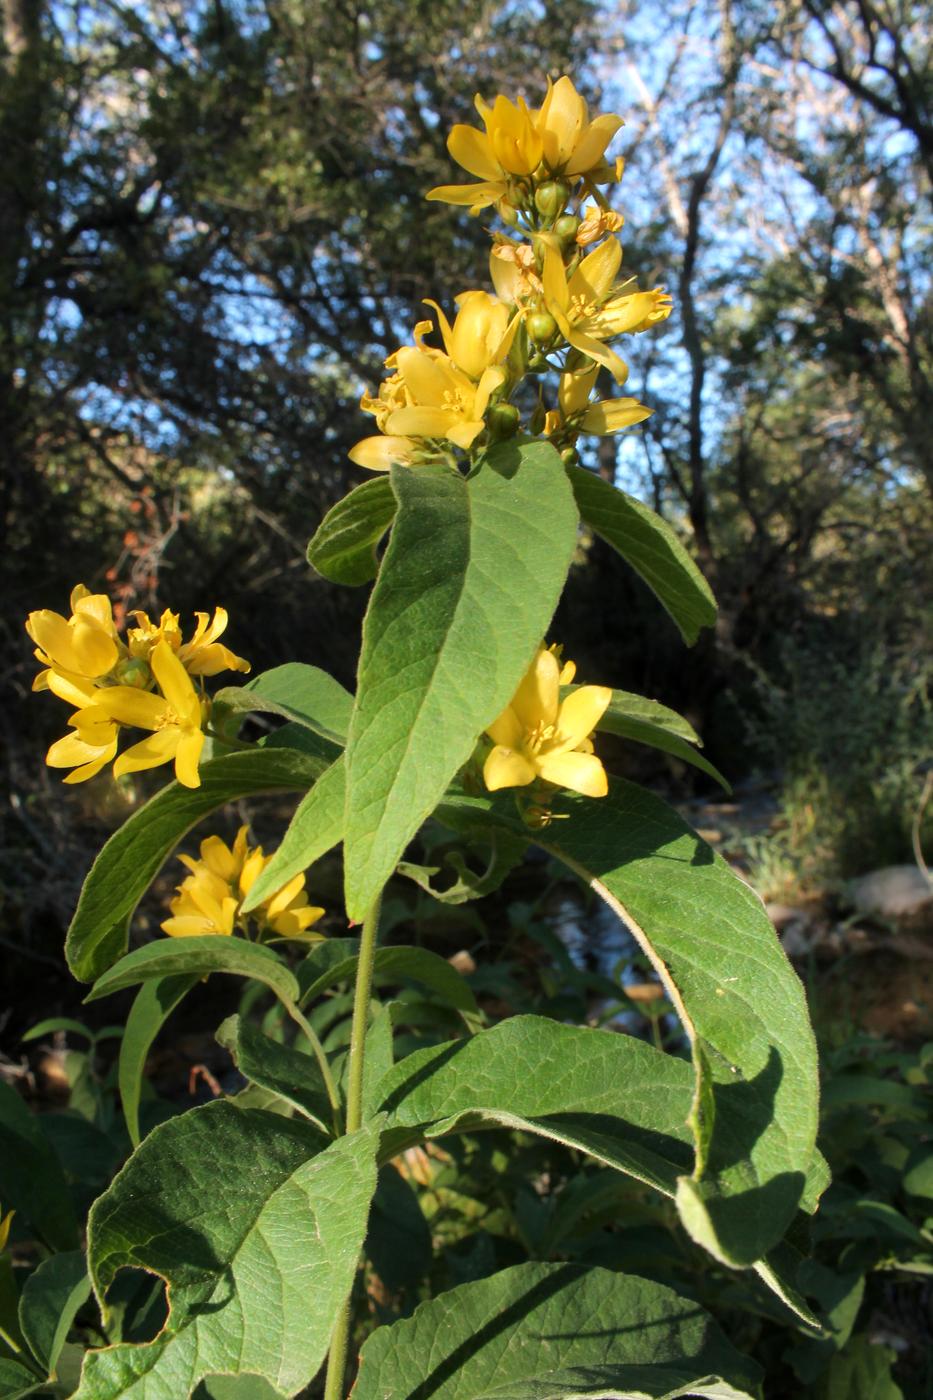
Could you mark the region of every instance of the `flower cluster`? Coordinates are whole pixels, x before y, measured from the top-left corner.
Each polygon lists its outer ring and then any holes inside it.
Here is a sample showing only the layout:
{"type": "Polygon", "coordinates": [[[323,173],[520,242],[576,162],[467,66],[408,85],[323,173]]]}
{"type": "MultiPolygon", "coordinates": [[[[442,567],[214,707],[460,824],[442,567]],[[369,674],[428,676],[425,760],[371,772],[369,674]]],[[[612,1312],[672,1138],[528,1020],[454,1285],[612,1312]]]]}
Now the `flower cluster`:
{"type": "Polygon", "coordinates": [[[325,912],[323,908],[311,906],[304,888],[305,874],[297,875],[247,916],[242,911],[243,901],[270,860],[260,848],[247,845],[248,827],[242,825],[231,848],[219,836],[210,836],[200,843],[200,859],[179,856],[190,872],[177,889],[177,895],[170,903],[171,917],[162,923],[163,930],[172,937],[216,935],[230,936],[237,932],[262,940],[283,939],[319,942],[324,936],[311,930],[325,912]]]}
{"type": "Polygon", "coordinates": [[[185,642],[177,615],[165,610],[157,625],[141,610],[131,615],[135,623],[121,639],[115,624],[109,598],[79,585],[72,591],[70,618],[48,610],[31,612],[25,626],[43,668],[34,680],[33,690],[49,690],[74,708],[68,720],[70,732],[51,746],[46,757],[48,766],[73,770],[64,777],[66,783],[82,782],[98,774],[113,758],[115,777],[174,761],[177,781],[189,787],[199,787],[198,765],[205,738],[203,726],[210,702],[193,682],[226,670],[249,671],[249,664],[217,640],[227,626],[227,613],[219,607],[211,620],[206,613],[197,613],[194,634],[185,642]],[[117,756],[120,728],[126,726],[150,730],[150,734],[117,756]]]}
{"type": "Polygon", "coordinates": [[[612,699],[612,689],[600,686],[578,686],[561,698],[561,687],[571,687],[577,669],[572,661],[561,663],[560,648],[540,648],[508,707],[485,731],[494,744],[485,761],[483,775],[488,790],[537,785],[544,800],[534,810],[547,812],[546,794],[555,787],[563,787],[591,797],[605,796],[608,789],[606,773],[594,751],[590,736],[612,699]]]}
{"type": "Polygon", "coordinates": [[[458,450],[471,455],[518,431],[546,435],[571,463],[579,434],[611,435],[632,427],[650,416],[651,410],[632,397],[600,401],[593,398],[599,369],[606,368],[618,385],[624,384],[629,370],[609,341],[650,329],[670,316],[672,301],[662,287],[642,292],[620,277],[622,216],[611,209],[599,187],[619,180],[623,162],[608,163],[605,150],[623,121],[616,113],[592,117],[569,77],[549,86],[539,109],[498,96],[492,106],[475,98],[484,129],[455,125],[447,142],[452,157],[480,182],[475,184],[440,186],[426,197],[469,207],[473,213],[492,204],[515,236],[494,234],[489,268],[495,294],[473,289],[459,294],[453,327],[433,301],[443,350],[424,343],[436,327],[428,320],[417,323],[412,344],[396,350],[385,362],[391,373],[374,396],[365,394],[360,406],[375,417],[379,433],[356,444],[349,454],[356,464],[374,470],[447,461],[456,466],[458,450]],[[515,398],[527,376],[538,376],[537,404],[524,425],[515,398]],[[557,403],[545,404],[543,376],[558,375],[557,403]]]}

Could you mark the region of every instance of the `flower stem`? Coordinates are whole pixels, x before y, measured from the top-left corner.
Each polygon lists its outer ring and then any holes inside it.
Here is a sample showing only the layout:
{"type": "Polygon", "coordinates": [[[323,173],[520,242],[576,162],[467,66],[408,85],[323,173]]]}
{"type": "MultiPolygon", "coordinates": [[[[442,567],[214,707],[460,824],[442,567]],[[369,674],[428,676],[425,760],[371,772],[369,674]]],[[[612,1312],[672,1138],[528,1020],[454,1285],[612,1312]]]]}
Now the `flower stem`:
{"type": "MultiPolygon", "coordinates": [[[[358,959],[349,1058],[346,1113],[346,1133],[352,1133],[362,1125],[366,1031],[368,1027],[371,989],[381,903],[381,893],[374,902],[363,922],[358,959]]],[[[324,1400],[342,1400],[349,1337],[352,1315],[352,1300],[349,1296],[335,1322],[329,1353],[324,1400]]]]}

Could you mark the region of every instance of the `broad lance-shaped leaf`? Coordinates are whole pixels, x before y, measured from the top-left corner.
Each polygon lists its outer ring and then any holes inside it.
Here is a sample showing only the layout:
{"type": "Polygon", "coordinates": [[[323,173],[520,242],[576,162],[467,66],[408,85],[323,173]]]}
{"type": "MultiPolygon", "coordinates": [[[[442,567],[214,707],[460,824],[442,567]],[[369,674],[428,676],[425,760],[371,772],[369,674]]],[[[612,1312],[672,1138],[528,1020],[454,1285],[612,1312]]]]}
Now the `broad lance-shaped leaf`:
{"type": "MultiPolygon", "coordinates": [[[[694,1045],[704,1091],[693,1116],[701,1176],[681,1178],[677,1201],[689,1233],[724,1262],[739,1267],[754,1264],[782,1237],[801,1199],[814,1152],[818,1091],[816,1052],[802,986],[782,950],[759,897],[663,802],[633,784],[613,781],[607,798],[594,800],[561,793],[552,804],[556,820],[538,836],[539,845],[575,870],[624,920],[653,963],[694,1045]]],[[[486,820],[520,831],[521,823],[509,799],[450,798],[437,813],[458,827],[483,812],[486,820]]]]}
{"type": "Polygon", "coordinates": [[[164,1329],[148,1344],[119,1345],[87,1354],[76,1400],[184,1400],[204,1376],[228,1373],[257,1373],[286,1395],[293,1395],[311,1380],[324,1359],[335,1317],[350,1291],[376,1180],[377,1123],[331,1144],[308,1123],[256,1110],[243,1110],[221,1100],[156,1127],[92,1209],[89,1221],[89,1260],[94,1289],[101,1303],[117,1272],[124,1267],[139,1267],[167,1280],[171,1313],[164,1329]]]}
{"type": "Polygon", "coordinates": [[[761,1369],[734,1349],[710,1316],[694,1302],[657,1283],[607,1270],[562,1263],[524,1263],[502,1271],[492,1277],[462,1285],[419,1306],[412,1317],[377,1329],[362,1347],[353,1400],[592,1400],[671,1400],[683,1396],[711,1397],[715,1400],[753,1400],[760,1395],[761,1369]]]}
{"type": "Polygon", "coordinates": [[[303,790],[311,786],[329,764],[327,759],[316,753],[278,748],[233,753],[214,759],[200,768],[201,787],[191,790],[173,781],[130,817],[101,849],[84,883],[64,947],[69,968],[78,979],[92,982],[127,950],[130,920],[139,900],[176,844],[201,818],[237,798],[275,791],[303,790]]]}
{"type": "Polygon", "coordinates": [[[406,845],[438,803],[452,777],[470,756],[478,736],[510,700],[551,620],[576,546],[578,511],[559,455],[549,443],[506,444],[494,449],[469,479],[444,467],[392,468],[391,480],[400,507],[364,623],[357,695],[347,744],[346,905],[349,918],[361,920],[386,882],[406,845]]]}
{"type": "Polygon", "coordinates": [[[617,489],[593,473],[578,467],[568,467],[567,471],[583,521],[630,564],[652,590],[673,619],[688,644],[695,642],[701,628],[715,624],[717,608],[709,585],[667,522],[637,499],[617,489]]]}
{"type": "Polygon", "coordinates": [[[272,949],[238,937],[209,936],[158,939],[129,953],[99,978],[84,1000],[90,1002],[137,984],[167,977],[194,975],[200,978],[216,972],[246,977],[263,983],[284,1001],[294,1003],[298,995],[298,984],[293,974],[272,949]]]}
{"type": "Polygon", "coordinates": [[[381,475],[358,486],[334,506],[326,515],[308,545],[307,554],[309,563],[322,575],[335,583],[353,586],[365,584],[377,576],[376,548],[395,517],[396,502],[389,479],[381,475]]]}
{"type": "Polygon", "coordinates": [[[498,1126],[524,1129],[577,1148],[673,1197],[679,1177],[692,1167],[693,1155],[687,1121],[694,1089],[691,1065],[632,1037],[586,1028],[566,1026],[542,1017],[517,1016],[465,1040],[413,1052],[393,1068],[379,1084],[374,1103],[388,1114],[380,1155],[386,1159],[423,1138],[498,1126]]]}
{"type": "Polygon", "coordinates": [[[300,802],[278,847],[248,893],[242,905],[244,912],[249,912],[288,883],[295,875],[304,871],[343,839],[345,819],[346,789],[344,756],[342,754],[322,775],[300,802]]]}
{"type": "Polygon", "coordinates": [[[153,1041],[167,1018],[199,980],[199,974],[184,974],[156,978],[143,984],[133,1003],[121,1041],[118,1062],[118,1084],[122,1109],[131,1142],[135,1148],[140,1143],[139,1105],[146,1060],[153,1041]]]}
{"type": "MultiPolygon", "coordinates": [[[[243,686],[225,688],[215,693],[212,713],[216,727],[225,732],[227,718],[257,712],[273,714],[309,729],[334,746],[329,756],[335,759],[338,750],[345,742],[353,700],[352,695],[324,670],[302,663],[288,663],[261,674],[243,686]]],[[[329,750],[323,749],[322,754],[327,757],[329,750]]]]}

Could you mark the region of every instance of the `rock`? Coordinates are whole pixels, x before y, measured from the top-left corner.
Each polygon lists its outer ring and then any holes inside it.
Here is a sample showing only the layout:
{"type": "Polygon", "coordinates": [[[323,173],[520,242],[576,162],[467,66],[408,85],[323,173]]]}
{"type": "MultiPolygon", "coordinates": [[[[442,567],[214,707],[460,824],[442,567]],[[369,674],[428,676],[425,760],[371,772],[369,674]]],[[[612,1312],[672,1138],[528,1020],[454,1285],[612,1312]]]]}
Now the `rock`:
{"type": "Polygon", "coordinates": [[[933,890],[923,874],[916,865],[900,865],[880,869],[852,881],[849,886],[849,893],[855,909],[862,914],[872,914],[888,918],[897,918],[918,913],[925,905],[933,903],[933,890]]]}
{"type": "Polygon", "coordinates": [[[765,909],[780,938],[784,950],[789,958],[802,958],[810,952],[813,944],[814,927],[811,915],[804,909],[775,902],[767,902],[765,909]]]}

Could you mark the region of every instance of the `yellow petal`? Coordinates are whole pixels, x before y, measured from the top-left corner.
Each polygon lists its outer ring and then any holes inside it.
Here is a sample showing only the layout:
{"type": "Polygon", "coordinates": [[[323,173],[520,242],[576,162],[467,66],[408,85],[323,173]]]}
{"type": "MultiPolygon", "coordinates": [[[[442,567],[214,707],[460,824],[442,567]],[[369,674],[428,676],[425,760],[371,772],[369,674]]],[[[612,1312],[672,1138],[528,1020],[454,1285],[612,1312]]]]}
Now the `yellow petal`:
{"type": "Polygon", "coordinates": [[[585,122],[587,114],[586,104],[577,92],[571,79],[564,75],[548,90],[538,117],[538,129],[542,134],[545,158],[552,169],[558,169],[565,164],[573,151],[585,122]]]}
{"type": "Polygon", "coordinates": [[[205,740],[202,730],[189,729],[181,733],[175,755],[175,775],[180,784],[189,788],[196,788],[200,786],[199,761],[205,740]]]}
{"type": "Polygon", "coordinates": [[[58,740],[49,749],[45,760],[48,767],[65,768],[96,762],[101,767],[109,761],[116,752],[117,740],[115,736],[103,744],[94,744],[89,742],[78,733],[71,733],[58,740]]]}
{"type": "Polygon", "coordinates": [[[247,894],[268,862],[264,856],[261,848],[255,848],[248,856],[244,863],[239,879],[239,887],[242,897],[247,894]]]}
{"type": "Polygon", "coordinates": [[[503,181],[494,183],[484,183],[472,185],[453,185],[436,187],[426,193],[426,200],[444,202],[460,206],[468,206],[472,209],[480,209],[496,202],[506,194],[506,183],[503,181]]]}
{"type": "Polygon", "coordinates": [[[414,445],[410,438],[390,435],[369,437],[355,444],[348,455],[355,464],[370,470],[388,471],[393,464],[411,465],[414,445]]]}
{"type": "Polygon", "coordinates": [[[167,711],[166,701],[160,696],[123,685],[99,689],[93,715],[88,715],[89,720],[96,718],[96,712],[122,724],[156,730],[162,725],[167,711]]]}
{"type": "Polygon", "coordinates": [[[586,331],[575,325],[563,325],[559,314],[555,312],[555,316],[568,342],[577,350],[606,367],[620,386],[625,383],[628,376],[628,368],[624,361],[601,341],[586,333],[586,331]]]}
{"type": "Polygon", "coordinates": [[[473,414],[476,419],[480,419],[485,412],[491,396],[502,384],[506,378],[505,371],[497,365],[484,370],[476,391],[473,414]]]}
{"type": "Polygon", "coordinates": [[[284,911],[288,906],[305,887],[305,875],[301,873],[294,877],[274,895],[270,898],[266,905],[267,918],[272,919],[284,911]]]}
{"type": "Polygon", "coordinates": [[[501,181],[501,170],[491,149],[488,136],[474,128],[463,124],[457,124],[452,128],[447,141],[447,148],[453,159],[462,167],[482,181],[501,181]]]}
{"type": "Polygon", "coordinates": [[[559,664],[553,653],[540,647],[531,666],[520,684],[512,701],[511,706],[524,730],[529,732],[540,726],[553,725],[557,720],[559,704],[559,664]]]}
{"type": "Polygon", "coordinates": [[[622,249],[618,238],[610,237],[600,244],[582,260],[570,280],[569,288],[570,298],[579,297],[586,303],[600,302],[608,295],[614,284],[622,259],[622,249]]]}
{"type": "Polygon", "coordinates": [[[560,743],[551,752],[574,748],[591,733],[602,717],[612,698],[612,689],[600,686],[581,686],[567,697],[560,706],[557,725],[561,738],[560,743]]]}
{"type": "Polygon", "coordinates": [[[510,705],[500,715],[485,731],[496,745],[508,748],[518,748],[523,734],[521,723],[510,705]]]}
{"type": "Polygon", "coordinates": [[[217,935],[227,932],[218,927],[214,921],[203,915],[176,915],[162,922],[161,927],[166,934],[173,937],[182,937],[217,935]]]}
{"type": "Polygon", "coordinates": [[[169,644],[163,641],[158,643],[151,654],[150,665],[168,704],[183,723],[200,727],[200,699],[184,666],[169,644]]]}
{"type": "Polygon", "coordinates": [[[653,410],[643,405],[635,398],[623,398],[618,400],[602,401],[591,406],[583,416],[579,427],[585,432],[600,435],[608,435],[620,432],[643,421],[653,414],[653,410]]]}
{"type": "Polygon", "coordinates": [[[508,787],[525,786],[533,782],[536,776],[535,768],[524,755],[513,749],[497,745],[488,756],[484,766],[483,774],[487,789],[493,791],[508,787]]]}
{"type": "Polygon", "coordinates": [[[547,781],[590,797],[604,797],[609,790],[605,771],[599,759],[592,754],[573,752],[541,754],[538,760],[538,769],[541,776],[547,781]]]}
{"type": "Polygon", "coordinates": [[[44,673],[46,688],[69,704],[81,709],[91,704],[96,704],[100,691],[91,680],[68,676],[53,667],[44,673]]]}
{"type": "Polygon", "coordinates": [[[595,362],[577,372],[562,374],[559,384],[558,399],[561,411],[567,418],[582,410],[587,404],[600,368],[598,363],[595,362]]]}
{"type": "Polygon", "coordinates": [[[462,416],[452,409],[433,407],[421,407],[414,406],[399,409],[390,415],[387,425],[392,431],[416,437],[448,438],[451,430],[463,421],[462,416]]]}
{"type": "Polygon", "coordinates": [[[201,842],[200,851],[201,859],[210,871],[226,882],[232,881],[236,872],[235,859],[234,854],[223,840],[218,835],[213,835],[206,838],[201,842]]]}
{"type": "Polygon", "coordinates": [[[638,333],[665,319],[670,315],[672,304],[669,295],[658,289],[648,292],[637,292],[614,298],[598,310],[588,321],[588,328],[596,334],[606,338],[625,333],[638,333]]]}
{"type": "Polygon", "coordinates": [[[133,746],[120,755],[114,765],[114,776],[120,777],[126,774],[159,766],[169,761],[174,757],[181,731],[176,728],[159,730],[133,746]]]}
{"type": "Polygon", "coordinates": [[[616,114],[603,114],[595,118],[582,135],[566,167],[565,174],[571,176],[584,173],[600,163],[613,136],[624,123],[622,118],[616,114]]]}
{"type": "Polygon", "coordinates": [[[567,312],[570,296],[563,261],[558,250],[550,244],[545,243],[542,276],[545,300],[548,308],[557,318],[559,312],[567,312]]]}

